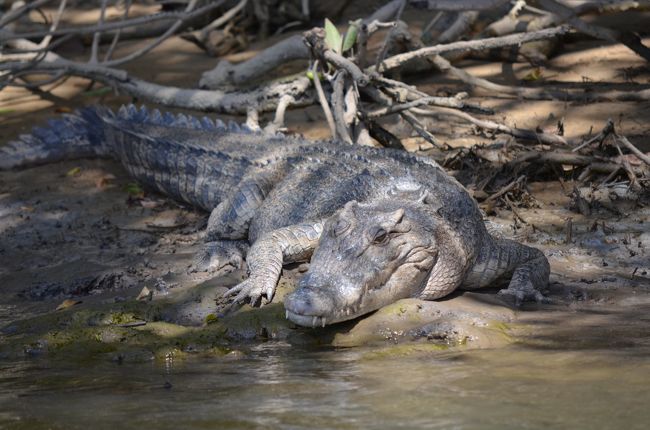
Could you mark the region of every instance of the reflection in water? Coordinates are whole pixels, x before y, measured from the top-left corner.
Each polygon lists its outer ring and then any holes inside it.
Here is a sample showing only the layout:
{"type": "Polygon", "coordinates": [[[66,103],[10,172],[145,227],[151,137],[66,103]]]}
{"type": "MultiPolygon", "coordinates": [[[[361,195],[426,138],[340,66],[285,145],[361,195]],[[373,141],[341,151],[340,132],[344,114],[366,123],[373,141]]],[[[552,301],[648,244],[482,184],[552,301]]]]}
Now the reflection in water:
{"type": "Polygon", "coordinates": [[[483,429],[526,428],[645,428],[650,419],[650,362],[647,349],[639,348],[615,352],[602,350],[554,351],[518,347],[460,352],[423,352],[398,354],[360,348],[339,350],[303,350],[281,343],[270,342],[253,348],[240,359],[195,359],[135,365],[106,362],[80,367],[39,360],[4,365],[0,370],[0,428],[119,428],[123,429],[234,428],[354,429],[359,428],[479,428],[483,429]]]}

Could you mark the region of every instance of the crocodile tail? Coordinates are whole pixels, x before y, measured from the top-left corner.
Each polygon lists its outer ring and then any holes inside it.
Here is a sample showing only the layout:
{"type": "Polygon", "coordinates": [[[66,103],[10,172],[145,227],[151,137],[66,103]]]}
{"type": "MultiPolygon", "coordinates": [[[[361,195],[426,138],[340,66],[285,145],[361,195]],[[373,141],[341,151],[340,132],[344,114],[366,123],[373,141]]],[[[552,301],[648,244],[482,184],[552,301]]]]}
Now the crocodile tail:
{"type": "Polygon", "coordinates": [[[104,143],[104,118],[115,116],[109,109],[97,107],[89,107],[78,110],[71,114],[67,114],[60,118],[48,121],[48,127],[35,127],[30,134],[21,135],[18,139],[0,147],[0,170],[5,170],[71,159],[90,157],[99,157],[109,155],[104,143]]]}

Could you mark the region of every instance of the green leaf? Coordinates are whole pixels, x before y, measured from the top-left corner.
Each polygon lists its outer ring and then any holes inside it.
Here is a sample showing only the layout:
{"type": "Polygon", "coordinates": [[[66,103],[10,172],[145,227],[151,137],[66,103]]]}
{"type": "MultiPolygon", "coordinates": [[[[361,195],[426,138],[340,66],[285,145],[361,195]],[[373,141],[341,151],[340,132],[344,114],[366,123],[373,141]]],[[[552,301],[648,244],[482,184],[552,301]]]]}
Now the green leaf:
{"type": "Polygon", "coordinates": [[[325,21],[325,41],[326,47],[335,52],[340,54],[341,52],[342,38],[338,30],[330,20],[326,18],[325,21]]]}
{"type": "Polygon", "coordinates": [[[143,197],[144,195],[144,190],[136,183],[131,182],[133,183],[128,183],[124,188],[126,192],[130,195],[134,197],[143,197]]]}
{"type": "Polygon", "coordinates": [[[0,108],[0,115],[10,114],[15,112],[15,109],[9,108],[0,108]]]}
{"type": "Polygon", "coordinates": [[[349,27],[345,35],[342,46],[342,53],[352,48],[356,42],[358,34],[359,27],[362,20],[357,20],[352,22],[351,22],[349,27]]]}
{"type": "Polygon", "coordinates": [[[539,80],[542,76],[542,72],[541,68],[536,68],[530,72],[525,76],[524,76],[523,80],[528,81],[535,81],[539,80]]]}
{"type": "Polygon", "coordinates": [[[85,96],[91,97],[96,96],[100,96],[111,92],[112,88],[110,87],[104,87],[96,89],[87,91],[81,93],[85,96]]]}
{"type": "Polygon", "coordinates": [[[66,176],[70,177],[74,176],[78,176],[81,172],[81,168],[79,167],[75,167],[71,169],[66,173],[66,176]]]}

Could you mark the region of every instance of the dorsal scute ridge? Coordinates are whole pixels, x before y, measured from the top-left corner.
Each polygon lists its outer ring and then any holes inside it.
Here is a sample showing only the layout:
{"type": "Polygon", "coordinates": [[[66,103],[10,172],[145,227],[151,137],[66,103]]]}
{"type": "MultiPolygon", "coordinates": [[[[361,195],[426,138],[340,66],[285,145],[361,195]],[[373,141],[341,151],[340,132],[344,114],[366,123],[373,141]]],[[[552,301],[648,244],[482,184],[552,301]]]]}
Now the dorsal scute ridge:
{"type": "MultiPolygon", "coordinates": [[[[251,134],[262,134],[261,130],[252,128],[244,124],[240,124],[230,119],[226,124],[220,119],[213,120],[205,116],[200,118],[182,113],[176,114],[169,112],[162,113],[157,109],[148,110],[143,104],[139,108],[132,104],[127,105],[122,105],[115,114],[109,109],[102,113],[111,117],[116,117],[122,120],[126,121],[156,125],[161,126],[174,127],[206,131],[251,134]]],[[[284,137],[283,133],[276,133],[274,136],[279,138],[284,137]]]]}

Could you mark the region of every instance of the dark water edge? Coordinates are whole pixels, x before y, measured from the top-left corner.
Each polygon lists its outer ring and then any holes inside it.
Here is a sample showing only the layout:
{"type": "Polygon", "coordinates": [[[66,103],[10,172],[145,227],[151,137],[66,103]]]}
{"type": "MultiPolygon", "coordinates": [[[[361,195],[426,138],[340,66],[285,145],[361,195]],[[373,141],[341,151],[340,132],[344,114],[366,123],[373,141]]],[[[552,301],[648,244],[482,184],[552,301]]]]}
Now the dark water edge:
{"type": "Polygon", "coordinates": [[[358,428],[403,429],[518,429],[523,428],[646,429],[650,418],[650,348],[642,347],[616,350],[588,349],[540,349],[521,345],[495,349],[460,351],[438,351],[406,347],[400,351],[363,348],[339,349],[301,349],[278,341],[255,345],[233,357],[156,361],[139,364],[122,364],[106,361],[80,366],[42,358],[0,364],[0,427],[10,429],[230,429],[284,428],[293,429],[354,429],[358,428]]]}

